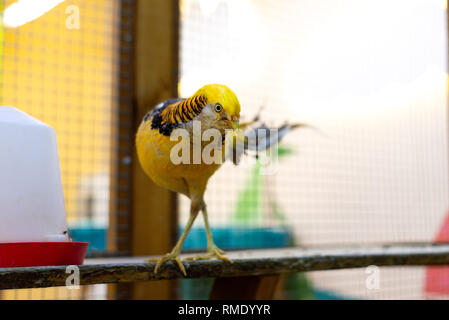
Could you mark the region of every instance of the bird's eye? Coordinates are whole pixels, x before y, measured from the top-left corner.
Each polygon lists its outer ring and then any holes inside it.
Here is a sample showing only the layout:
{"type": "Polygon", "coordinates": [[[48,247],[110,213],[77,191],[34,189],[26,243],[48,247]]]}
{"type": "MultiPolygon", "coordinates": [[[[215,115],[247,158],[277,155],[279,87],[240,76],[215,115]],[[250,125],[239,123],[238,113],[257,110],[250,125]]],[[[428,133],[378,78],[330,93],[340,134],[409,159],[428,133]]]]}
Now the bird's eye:
{"type": "Polygon", "coordinates": [[[222,111],[222,106],[220,104],[216,104],[215,109],[216,112],[218,113],[222,111]]]}

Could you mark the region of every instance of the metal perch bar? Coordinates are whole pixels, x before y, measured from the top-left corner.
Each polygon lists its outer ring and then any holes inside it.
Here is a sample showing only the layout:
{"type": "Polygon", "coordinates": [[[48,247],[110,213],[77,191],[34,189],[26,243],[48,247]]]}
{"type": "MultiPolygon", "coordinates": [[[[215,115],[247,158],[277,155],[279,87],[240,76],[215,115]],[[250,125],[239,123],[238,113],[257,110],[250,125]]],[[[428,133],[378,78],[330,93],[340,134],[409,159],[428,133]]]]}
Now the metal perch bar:
{"type": "MultiPolygon", "coordinates": [[[[364,267],[371,265],[386,266],[449,265],[449,244],[409,244],[407,245],[390,245],[359,247],[333,248],[291,248],[264,250],[237,251],[229,252],[228,257],[232,259],[234,263],[227,263],[217,260],[191,261],[184,261],[187,274],[187,278],[210,278],[260,276],[288,273],[364,267]]],[[[87,259],[85,265],[79,266],[80,274],[80,284],[85,285],[107,283],[116,283],[184,278],[175,264],[170,262],[166,263],[157,274],[153,273],[155,262],[143,263],[144,257],[87,259]]],[[[46,266],[40,267],[0,268],[0,289],[38,288],[42,287],[65,286],[67,277],[66,266],[46,266]]]]}

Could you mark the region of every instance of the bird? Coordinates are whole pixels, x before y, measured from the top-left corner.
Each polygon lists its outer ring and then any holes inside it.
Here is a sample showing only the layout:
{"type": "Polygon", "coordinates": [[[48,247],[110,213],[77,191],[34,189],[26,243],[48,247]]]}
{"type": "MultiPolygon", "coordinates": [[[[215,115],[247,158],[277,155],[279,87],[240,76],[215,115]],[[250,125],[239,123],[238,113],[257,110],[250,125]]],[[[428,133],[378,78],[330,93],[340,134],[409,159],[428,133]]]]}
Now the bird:
{"type": "MultiPolygon", "coordinates": [[[[155,274],[166,261],[175,261],[179,267],[180,271],[186,276],[186,271],[180,257],[182,248],[188,234],[197,216],[201,211],[204,221],[207,240],[207,252],[187,259],[192,260],[199,260],[216,258],[232,264],[230,259],[226,257],[225,252],[215,244],[210,227],[207,209],[204,197],[208,181],[221,166],[228,156],[236,165],[241,156],[249,151],[263,149],[257,144],[252,143],[248,137],[255,135],[250,133],[257,133],[256,129],[248,130],[251,126],[259,121],[259,114],[251,121],[240,123],[240,117],[241,105],[236,95],[228,86],[220,84],[209,84],[203,86],[190,97],[186,98],[169,99],[158,104],[145,115],[137,130],[135,141],[138,159],[144,172],[155,184],[186,196],[190,199],[190,211],[187,223],[176,244],[170,252],[158,258],[151,258],[146,261],[157,261],[154,270],[155,274]],[[199,140],[195,142],[195,136],[204,134],[209,129],[216,138],[212,142],[199,140]],[[218,161],[205,161],[201,158],[195,162],[195,153],[203,154],[209,143],[210,157],[218,161]],[[179,152],[173,152],[176,148],[185,151],[185,161],[178,161],[179,152]],[[237,152],[235,146],[238,140],[243,142],[242,152],[237,152]],[[186,138],[183,145],[186,149],[180,148],[179,137],[186,138]],[[200,130],[195,132],[196,126],[200,126],[200,130]],[[246,135],[241,133],[247,129],[246,135]],[[231,141],[235,144],[224,143],[231,141]],[[230,150],[234,151],[229,157],[230,150]],[[177,138],[172,138],[175,133],[177,138]]],[[[276,138],[267,134],[267,142],[265,147],[272,145],[282,138],[286,133],[295,128],[304,125],[300,124],[293,125],[285,124],[280,129],[276,138]]],[[[269,132],[267,125],[262,125],[258,128],[269,132]]]]}

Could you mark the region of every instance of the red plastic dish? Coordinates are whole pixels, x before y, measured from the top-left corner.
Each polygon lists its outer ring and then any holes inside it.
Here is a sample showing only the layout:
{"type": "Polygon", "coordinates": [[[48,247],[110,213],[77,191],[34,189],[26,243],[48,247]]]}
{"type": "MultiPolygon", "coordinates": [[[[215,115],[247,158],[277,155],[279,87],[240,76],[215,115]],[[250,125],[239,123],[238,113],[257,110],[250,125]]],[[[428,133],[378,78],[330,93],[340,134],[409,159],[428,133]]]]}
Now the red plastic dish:
{"type": "Polygon", "coordinates": [[[85,242],[16,242],[12,243],[0,243],[0,268],[15,267],[40,266],[71,265],[79,265],[83,263],[89,243],[85,242]]]}

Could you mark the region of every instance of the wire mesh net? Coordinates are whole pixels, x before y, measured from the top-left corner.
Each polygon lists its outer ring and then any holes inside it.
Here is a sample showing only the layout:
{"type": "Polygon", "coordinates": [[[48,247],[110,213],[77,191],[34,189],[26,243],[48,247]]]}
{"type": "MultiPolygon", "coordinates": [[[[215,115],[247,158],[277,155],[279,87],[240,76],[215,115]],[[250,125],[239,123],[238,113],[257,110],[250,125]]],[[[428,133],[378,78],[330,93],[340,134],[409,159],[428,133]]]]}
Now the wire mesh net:
{"type": "MultiPolygon", "coordinates": [[[[448,206],[448,168],[446,82],[447,59],[446,8],[445,1],[324,1],[224,0],[208,1],[182,0],[181,7],[180,95],[189,96],[205,83],[225,83],[235,91],[242,105],[242,118],[250,119],[264,106],[261,117],[269,125],[279,125],[285,121],[307,123],[313,128],[298,130],[287,135],[282,144],[276,175],[259,175],[259,164],[247,163],[239,167],[227,164],[211,178],[206,194],[206,202],[217,244],[227,248],[387,243],[392,242],[430,242],[435,240],[447,214],[448,206]]],[[[428,289],[425,268],[381,268],[383,280],[380,290],[366,290],[364,270],[314,272],[306,277],[319,292],[327,291],[344,298],[426,298],[428,289]]],[[[205,248],[200,220],[186,244],[191,249],[205,248]]],[[[182,225],[188,217],[189,200],[181,196],[180,215],[182,225]]]]}
{"type": "MultiPolygon", "coordinates": [[[[106,251],[110,217],[111,166],[116,147],[113,135],[114,117],[117,107],[117,89],[120,22],[119,1],[113,0],[85,1],[8,1],[3,2],[3,11],[1,71],[1,104],[15,107],[46,123],[55,129],[57,135],[66,210],[70,236],[76,241],[90,241],[90,252],[106,251]]],[[[98,287],[89,294],[88,289],[70,291],[65,288],[10,291],[4,292],[3,298],[78,298],[91,295],[102,287],[98,287]]]]}
{"type": "MultiPolygon", "coordinates": [[[[227,163],[211,179],[205,196],[216,244],[226,249],[405,242],[449,241],[449,236],[440,229],[448,224],[447,211],[449,203],[446,86],[447,55],[446,6],[443,0],[356,1],[308,0],[181,0],[180,5],[180,68],[179,95],[186,98],[206,83],[224,83],[236,92],[242,106],[242,121],[252,119],[263,106],[261,117],[268,125],[277,126],[285,121],[307,123],[310,127],[287,134],[280,147],[274,174],[262,175],[263,165],[252,158],[237,166],[227,163]]],[[[128,145],[132,98],[125,81],[132,81],[132,70],[122,70],[123,59],[132,56],[132,12],[120,11],[129,0],[74,1],[46,1],[52,5],[39,7],[40,1],[28,2],[39,15],[3,15],[1,38],[0,104],[14,106],[52,126],[57,132],[66,207],[71,235],[75,240],[89,241],[95,251],[110,250],[112,254],[125,254],[129,234],[128,217],[130,202],[127,183],[129,176],[119,168],[128,164],[132,145],[128,145]]],[[[449,294],[448,273],[446,268],[395,267],[315,272],[291,275],[284,278],[275,298],[347,299],[351,298],[400,299],[447,298],[449,294]]],[[[4,291],[1,298],[49,299],[106,298],[107,286],[100,285],[73,291],[63,288],[4,291]]],[[[207,298],[212,279],[183,281],[178,290],[179,298],[207,298]]],[[[198,219],[185,244],[186,250],[204,250],[206,244],[202,220],[198,219]]],[[[189,216],[189,200],[179,196],[179,224],[181,229],[189,216]]],[[[2,1],[3,9],[16,1],[2,1]]]]}

